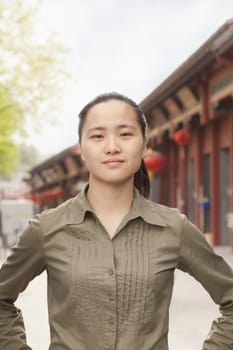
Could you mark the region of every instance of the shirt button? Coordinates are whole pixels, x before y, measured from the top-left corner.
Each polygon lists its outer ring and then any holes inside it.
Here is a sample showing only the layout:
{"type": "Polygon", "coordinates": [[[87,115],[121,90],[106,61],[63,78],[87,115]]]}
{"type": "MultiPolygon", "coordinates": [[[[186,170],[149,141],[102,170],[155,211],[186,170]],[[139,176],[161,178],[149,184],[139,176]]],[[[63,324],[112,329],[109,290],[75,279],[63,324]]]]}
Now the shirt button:
{"type": "Polygon", "coordinates": [[[109,297],[109,301],[113,301],[114,299],[113,295],[110,295],[109,297]]]}
{"type": "Polygon", "coordinates": [[[111,350],[115,347],[112,345],[106,345],[105,349],[107,350],[111,350]]]}
{"type": "Polygon", "coordinates": [[[108,323],[109,323],[110,326],[113,326],[114,324],[114,320],[113,319],[109,319],[108,323]]]}
{"type": "Polygon", "coordinates": [[[114,275],[114,271],[111,267],[108,272],[110,276],[114,275]]]}

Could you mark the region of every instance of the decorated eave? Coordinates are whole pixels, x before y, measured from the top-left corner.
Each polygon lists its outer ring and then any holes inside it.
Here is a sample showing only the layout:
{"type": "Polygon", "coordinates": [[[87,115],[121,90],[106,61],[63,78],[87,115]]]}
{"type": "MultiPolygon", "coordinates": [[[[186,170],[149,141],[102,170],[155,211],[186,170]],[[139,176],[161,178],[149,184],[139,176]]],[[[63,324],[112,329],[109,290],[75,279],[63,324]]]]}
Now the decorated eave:
{"type": "Polygon", "coordinates": [[[74,145],[53,156],[31,169],[31,184],[32,192],[39,192],[44,191],[48,189],[55,189],[54,196],[56,191],[62,191],[60,185],[64,182],[77,176],[79,176],[85,172],[86,170],[80,156],[80,150],[78,145],[74,145]]]}
{"type": "Polygon", "coordinates": [[[171,136],[180,125],[184,125],[190,122],[194,122],[195,118],[199,120],[200,124],[205,124],[210,119],[215,118],[219,111],[233,107],[232,94],[233,96],[233,19],[230,19],[222,26],[193,54],[159,86],[148,95],[140,104],[145,115],[149,126],[149,138],[160,138],[165,132],[171,136]]]}

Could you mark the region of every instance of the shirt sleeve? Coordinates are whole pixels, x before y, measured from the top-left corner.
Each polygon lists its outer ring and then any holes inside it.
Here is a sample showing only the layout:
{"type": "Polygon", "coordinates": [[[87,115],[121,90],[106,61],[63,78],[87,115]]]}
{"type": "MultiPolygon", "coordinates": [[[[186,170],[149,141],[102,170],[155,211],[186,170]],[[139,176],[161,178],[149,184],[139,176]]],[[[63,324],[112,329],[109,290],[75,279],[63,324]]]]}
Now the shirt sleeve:
{"type": "Polygon", "coordinates": [[[45,268],[45,263],[42,248],[41,239],[39,233],[39,223],[38,218],[31,221],[20,237],[12,252],[0,270],[0,349],[15,350],[26,350],[31,349],[26,343],[26,338],[24,324],[21,312],[14,304],[20,292],[22,292],[33,278],[41,273],[45,268]]]}
{"type": "Polygon", "coordinates": [[[207,242],[203,234],[196,226],[189,222],[185,215],[181,215],[182,220],[181,231],[181,240],[179,264],[179,268],[184,271],[187,272],[200,282],[207,291],[215,303],[220,306],[221,317],[213,322],[208,338],[204,342],[202,350],[226,350],[233,349],[233,272],[230,266],[226,263],[222,257],[215,254],[212,248],[207,242]]]}

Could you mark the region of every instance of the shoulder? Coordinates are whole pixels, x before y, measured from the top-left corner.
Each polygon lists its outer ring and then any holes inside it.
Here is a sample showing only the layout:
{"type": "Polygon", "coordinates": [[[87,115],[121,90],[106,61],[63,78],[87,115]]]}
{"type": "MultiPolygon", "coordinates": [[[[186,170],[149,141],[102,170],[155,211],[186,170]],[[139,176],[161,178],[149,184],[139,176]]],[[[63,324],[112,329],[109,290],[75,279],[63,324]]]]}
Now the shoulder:
{"type": "Polygon", "coordinates": [[[167,205],[160,204],[149,199],[145,199],[145,201],[147,205],[152,211],[156,211],[157,212],[164,217],[172,216],[176,215],[174,216],[180,215],[180,212],[178,208],[166,206],[167,205]]]}
{"type": "Polygon", "coordinates": [[[55,208],[48,209],[44,211],[40,214],[42,220],[55,220],[63,218],[72,207],[74,203],[75,199],[75,197],[70,199],[69,199],[59,205],[55,208]]]}
{"type": "Polygon", "coordinates": [[[171,227],[175,228],[179,230],[181,229],[182,218],[182,214],[180,213],[179,209],[171,207],[154,202],[151,200],[144,198],[143,197],[141,205],[142,211],[142,215],[146,220],[152,224],[159,224],[166,227],[171,227]]]}
{"type": "Polygon", "coordinates": [[[52,232],[55,232],[62,229],[68,224],[74,222],[75,212],[77,220],[82,211],[79,207],[78,202],[76,197],[73,198],[69,199],[61,204],[55,208],[50,209],[46,210],[41,213],[36,215],[29,223],[33,226],[37,226],[37,227],[43,235],[47,235],[52,232]]]}

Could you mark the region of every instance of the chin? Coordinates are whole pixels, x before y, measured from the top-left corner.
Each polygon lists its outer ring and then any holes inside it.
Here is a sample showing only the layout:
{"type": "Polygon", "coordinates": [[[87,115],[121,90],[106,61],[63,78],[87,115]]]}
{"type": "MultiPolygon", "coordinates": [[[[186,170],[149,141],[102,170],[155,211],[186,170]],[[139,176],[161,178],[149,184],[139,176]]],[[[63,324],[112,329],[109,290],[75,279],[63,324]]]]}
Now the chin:
{"type": "Polygon", "coordinates": [[[133,175],[129,175],[124,177],[115,176],[101,177],[95,178],[98,182],[103,184],[110,185],[122,185],[128,183],[130,183],[134,181],[134,173],[133,175]]]}
{"type": "Polygon", "coordinates": [[[114,185],[124,185],[128,183],[129,184],[133,183],[134,181],[134,176],[129,176],[131,177],[124,178],[118,179],[120,178],[114,179],[109,179],[108,183],[114,185]]]}

